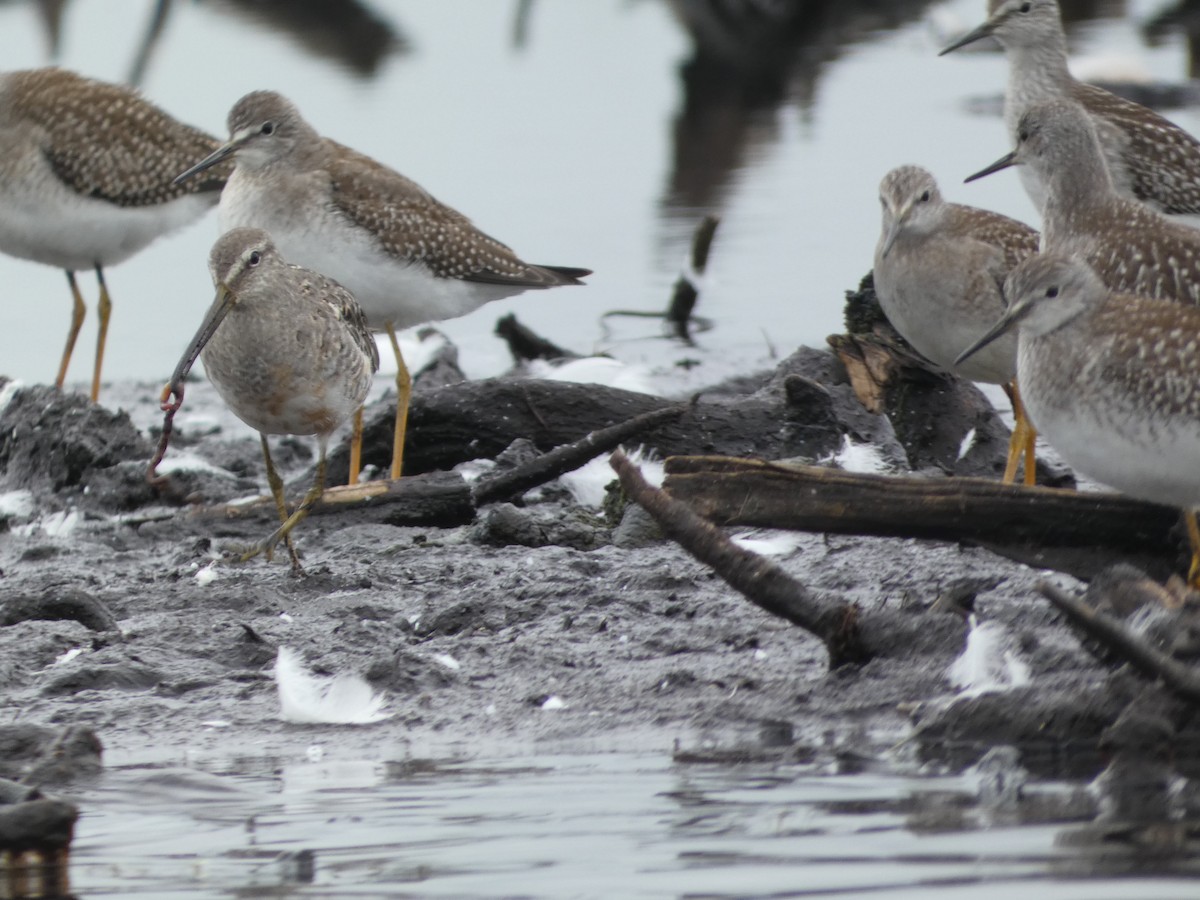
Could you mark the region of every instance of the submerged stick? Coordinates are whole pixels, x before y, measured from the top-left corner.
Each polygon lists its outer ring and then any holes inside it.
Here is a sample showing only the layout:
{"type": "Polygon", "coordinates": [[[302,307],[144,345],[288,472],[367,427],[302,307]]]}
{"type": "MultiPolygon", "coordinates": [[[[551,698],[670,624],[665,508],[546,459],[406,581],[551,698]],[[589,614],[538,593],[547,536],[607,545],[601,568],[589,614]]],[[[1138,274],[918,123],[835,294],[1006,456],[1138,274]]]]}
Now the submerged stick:
{"type": "Polygon", "coordinates": [[[1072,625],[1089,637],[1099,642],[1127,661],[1144,675],[1161,681],[1174,693],[1192,703],[1200,703],[1200,677],[1189,667],[1155,649],[1117,620],[1095,609],[1080,599],[1045,581],[1040,581],[1035,589],[1064,614],[1072,625]]]}
{"type": "Polygon", "coordinates": [[[713,568],[720,577],[762,609],[801,627],[821,640],[829,652],[831,668],[867,662],[873,655],[860,638],[858,622],[860,611],[857,605],[827,599],[814,594],[769,560],[737,546],[720,531],[687,506],[648,484],[638,469],[619,449],[612,455],[610,462],[627,494],[653,517],[666,534],[696,558],[713,568]]]}

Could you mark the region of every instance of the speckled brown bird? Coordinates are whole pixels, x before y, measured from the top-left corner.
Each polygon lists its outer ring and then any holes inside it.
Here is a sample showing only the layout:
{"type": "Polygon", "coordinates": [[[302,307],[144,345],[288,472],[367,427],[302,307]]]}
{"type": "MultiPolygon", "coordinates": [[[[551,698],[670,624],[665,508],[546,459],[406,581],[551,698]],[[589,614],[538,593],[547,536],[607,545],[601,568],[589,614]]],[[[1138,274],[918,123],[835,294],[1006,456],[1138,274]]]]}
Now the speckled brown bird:
{"type": "MultiPolygon", "coordinates": [[[[1010,67],[1003,114],[1011,137],[1015,143],[1021,118],[1033,107],[1054,100],[1071,100],[1082,106],[1096,130],[1117,192],[1168,215],[1200,215],[1200,141],[1151,109],[1075,79],[1068,70],[1068,51],[1057,0],[988,0],[986,21],[943,50],[942,55],[985,37],[994,37],[1005,49],[1010,67]]],[[[1028,193],[1039,208],[1045,206],[1046,188],[1037,169],[1025,168],[1020,174],[1028,193]]]]}
{"type": "Polygon", "coordinates": [[[1042,250],[1085,260],[1111,290],[1200,305],[1200,231],[1157,213],[1144,204],[1119,196],[1105,162],[1096,133],[1085,111],[1075,102],[1054,101],[1032,107],[1021,119],[1015,149],[967,181],[1016,164],[1036,171],[1048,190],[1043,216],[1042,250]]]}
{"type": "Polygon", "coordinates": [[[1200,536],[1193,511],[1200,506],[1200,308],[1142,296],[1111,292],[1083,261],[1056,254],[1044,254],[1023,262],[1009,275],[1004,291],[1010,305],[1002,318],[959,358],[963,360],[1012,330],[1018,330],[1018,374],[1027,410],[1042,435],[1072,466],[1097,481],[1140,499],[1185,508],[1193,546],[1192,583],[1200,577],[1200,536]]]}
{"type": "Polygon", "coordinates": [[[1001,338],[963,364],[956,365],[956,357],[1000,316],[1005,306],[1001,290],[1008,272],[1021,261],[1038,252],[1039,233],[1021,222],[990,211],[945,201],[932,174],[920,166],[904,165],[891,170],[881,181],[882,231],[874,257],[874,284],[881,307],[894,327],[915,349],[934,364],[970,380],[1003,385],[1012,402],[1015,422],[1003,481],[1011,483],[1024,456],[1026,484],[1035,483],[1035,434],[1025,418],[1016,384],[1016,335],[1001,338]]]}
{"type": "MultiPolygon", "coordinates": [[[[247,226],[267,229],[287,258],[333,277],[356,296],[373,328],[389,333],[398,365],[397,386],[399,394],[391,476],[399,478],[411,382],[395,339],[396,330],[429,321],[462,316],[489,301],[533,289],[580,284],[588,269],[527,264],[505,245],[478,230],[464,215],[438,201],[413,181],[362,154],[318,134],[290,101],[275,92],[257,91],[242,97],[228,114],[229,141],[176,179],[183,182],[234,154],[237,164],[219,203],[221,229],[247,226]]],[[[351,484],[358,477],[360,418],[351,459],[351,484]]]]}
{"type": "Polygon", "coordinates": [[[186,373],[198,355],[218,393],[241,420],[260,433],[269,484],[282,522],[280,528],[243,558],[271,552],[280,540],[286,540],[295,567],[299,566],[289,535],[324,491],[328,438],[361,407],[379,364],[377,348],[360,306],[345,288],[321,274],[286,262],[267,233],[260,229],[238,228],[223,234],[210,250],[209,269],[218,294],[176,371],[186,373]],[[320,448],[314,485],[294,512],[288,515],[281,481],[273,465],[266,435],[316,435],[320,448]]]}
{"type": "Polygon", "coordinates": [[[71,325],[55,384],[61,389],[86,311],[74,272],[95,269],[99,285],[99,332],[90,397],[98,399],[111,304],[102,269],[124,261],[161,236],[194,221],[217,203],[229,166],[214,169],[194,182],[175,184],[172,180],[182,166],[219,146],[214,138],[176,120],[128,88],[89,79],[56,67],[0,74],[0,252],[65,269],[74,303],[71,325]]]}

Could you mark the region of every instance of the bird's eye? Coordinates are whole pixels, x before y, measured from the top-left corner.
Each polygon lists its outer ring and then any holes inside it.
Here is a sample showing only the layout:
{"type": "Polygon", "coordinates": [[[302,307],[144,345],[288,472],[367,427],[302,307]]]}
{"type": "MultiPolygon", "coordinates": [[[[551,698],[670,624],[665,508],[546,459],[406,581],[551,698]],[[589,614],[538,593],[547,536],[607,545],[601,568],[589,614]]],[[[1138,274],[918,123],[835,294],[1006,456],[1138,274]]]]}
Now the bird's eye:
{"type": "Polygon", "coordinates": [[[1020,6],[1019,11],[1022,13],[1027,13],[1031,11],[1032,3],[1026,2],[1020,6]]]}
{"type": "Polygon", "coordinates": [[[1018,132],[1018,142],[1023,143],[1027,141],[1029,137],[1030,133],[1026,128],[1018,132]]]}
{"type": "Polygon", "coordinates": [[[920,199],[923,202],[928,202],[931,197],[930,191],[926,190],[921,194],[920,199]]]}
{"type": "Polygon", "coordinates": [[[259,251],[256,250],[251,252],[249,259],[249,265],[252,267],[258,266],[261,262],[262,256],[259,251]]]}
{"type": "Polygon", "coordinates": [[[1045,295],[1046,297],[1051,299],[1056,298],[1059,294],[1059,288],[1056,286],[1051,286],[1046,290],[1045,295]]]}
{"type": "Polygon", "coordinates": [[[272,135],[275,130],[275,124],[270,121],[266,121],[261,127],[261,133],[265,135],[272,135]]]}

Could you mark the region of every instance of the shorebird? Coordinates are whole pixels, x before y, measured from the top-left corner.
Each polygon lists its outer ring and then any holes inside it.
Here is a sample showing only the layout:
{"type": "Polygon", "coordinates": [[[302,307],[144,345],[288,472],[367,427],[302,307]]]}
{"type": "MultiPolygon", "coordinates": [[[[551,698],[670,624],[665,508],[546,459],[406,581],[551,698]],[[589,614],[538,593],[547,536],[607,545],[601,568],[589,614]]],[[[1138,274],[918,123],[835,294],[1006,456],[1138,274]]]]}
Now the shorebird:
{"type": "Polygon", "coordinates": [[[1034,170],[1048,188],[1043,216],[1042,251],[1077,257],[1087,262],[1112,290],[1200,305],[1200,231],[1164,217],[1143,204],[1119,196],[1106,166],[1096,133],[1087,114],[1076,102],[1054,101],[1032,107],[1020,119],[1016,149],[981,171],[969,177],[969,181],[1013,165],[1034,170]]]}
{"type": "Polygon", "coordinates": [[[1001,336],[1018,331],[1018,374],[1027,410],[1040,432],[1068,463],[1095,480],[1137,498],[1183,508],[1193,552],[1189,581],[1200,581],[1200,534],[1194,512],[1200,505],[1200,308],[1148,297],[1111,292],[1095,272],[1079,259],[1048,253],[1024,261],[1009,276],[1004,289],[1010,306],[996,324],[958,358],[963,362],[1001,336]]]}
{"type": "MultiPolygon", "coordinates": [[[[228,115],[229,141],[177,177],[180,183],[235,154],[237,163],[219,204],[221,229],[248,226],[266,229],[287,257],[336,279],[357,297],[373,329],[387,331],[396,357],[398,399],[391,477],[400,477],[411,381],[394,332],[420,323],[464,315],[489,301],[531,289],[580,284],[588,269],[527,264],[505,245],[478,230],[464,215],[438,201],[413,181],[366,156],[317,133],[290,101],[275,92],[257,91],[240,98],[228,115]]],[[[357,415],[349,481],[355,483],[360,465],[361,414],[357,415]]]]}
{"type": "MultiPolygon", "coordinates": [[[[1015,141],[1021,117],[1032,107],[1053,100],[1071,100],[1081,105],[1096,128],[1116,189],[1123,195],[1143,202],[1159,212],[1175,215],[1200,215],[1200,141],[1156,112],[1102,89],[1076,80],[1067,70],[1067,44],[1057,0],[987,0],[988,20],[941,51],[943,55],[987,36],[993,36],[1005,49],[1009,63],[1009,77],[1005,96],[1004,117],[1010,135],[1015,141]]],[[[1023,184],[1039,210],[1044,205],[1047,190],[1034,169],[1021,172],[1023,184]]]]}
{"type": "Polygon", "coordinates": [[[56,67],[0,74],[0,252],[64,269],[73,298],[73,316],[55,383],[61,390],[86,310],[74,273],[94,269],[99,285],[99,330],[90,399],[98,399],[111,304],[102,269],[124,261],[162,235],[194,221],[217,203],[228,167],[211,171],[205,178],[182,186],[171,181],[182,165],[219,145],[217,140],[170,117],[129,88],[92,80],[56,67]]]}
{"type": "Polygon", "coordinates": [[[882,231],[874,256],[874,284],[880,304],[892,325],[917,351],[938,366],[970,380],[1004,385],[1014,409],[1014,425],[1004,477],[1005,484],[1013,482],[1022,454],[1025,462],[1025,483],[1035,483],[1035,431],[1028,425],[1016,383],[1016,335],[1001,339],[959,366],[956,356],[1003,313],[1002,283],[1012,268],[1038,251],[1039,234],[1027,225],[996,213],[945,201],[932,174],[920,167],[908,165],[894,168],[881,181],[882,231]]]}
{"type": "Polygon", "coordinates": [[[280,540],[285,540],[295,569],[300,567],[289,534],[322,495],[325,481],[327,445],[330,435],[361,407],[379,364],[378,351],[362,310],[348,290],[326,276],[286,262],[265,230],[238,227],[221,236],[210,251],[209,268],[217,293],[214,301],[177,367],[169,388],[179,384],[199,355],[207,374],[226,404],[242,421],[259,432],[269,485],[282,523],[278,530],[244,554],[243,562],[263,552],[269,557],[280,540]],[[271,460],[267,434],[316,435],[320,452],[313,484],[295,511],[288,515],[283,484],[271,460]]]}

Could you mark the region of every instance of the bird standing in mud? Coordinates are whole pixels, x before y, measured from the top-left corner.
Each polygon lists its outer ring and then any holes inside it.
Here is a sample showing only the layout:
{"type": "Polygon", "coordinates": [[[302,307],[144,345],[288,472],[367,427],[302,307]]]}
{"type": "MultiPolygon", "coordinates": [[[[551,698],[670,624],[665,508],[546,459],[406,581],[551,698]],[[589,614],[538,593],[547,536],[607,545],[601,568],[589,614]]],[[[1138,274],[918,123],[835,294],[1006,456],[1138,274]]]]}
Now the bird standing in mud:
{"type": "Polygon", "coordinates": [[[1015,421],[1003,480],[1010,484],[1024,455],[1026,484],[1034,484],[1036,433],[1025,417],[1016,383],[1016,337],[1003,338],[959,366],[954,360],[965,345],[984,331],[1004,310],[1002,286],[1009,270],[1038,251],[1038,233],[1023,223],[989,211],[945,201],[932,174],[919,166],[893,168],[881,181],[882,231],[874,257],[874,284],[881,307],[898,333],[928,360],[969,380],[1003,385],[1012,403],[1015,421]]]}
{"type": "MultiPolygon", "coordinates": [[[[1004,117],[1011,139],[1016,142],[1022,117],[1034,106],[1053,101],[1078,102],[1095,129],[1116,189],[1123,197],[1135,199],[1166,215],[1200,215],[1200,141],[1151,109],[1075,79],[1068,70],[1067,46],[1058,0],[988,0],[986,21],[941,51],[942,55],[990,35],[1005,48],[1009,64],[1009,78],[1005,96],[1004,117]]],[[[1048,190],[1041,172],[1027,166],[1020,173],[1024,186],[1039,210],[1045,205],[1048,190]]]]}
{"type": "Polygon", "coordinates": [[[72,321],[55,383],[61,390],[86,311],[74,272],[94,269],[100,289],[98,305],[99,326],[90,397],[98,400],[111,305],[102,269],[124,261],[163,235],[197,219],[216,204],[229,167],[223,167],[194,182],[180,185],[172,181],[175,172],[198,154],[212,152],[217,140],[172,118],[131,89],[86,78],[56,67],[0,74],[0,252],[65,269],[73,300],[72,321]]]}
{"type": "Polygon", "coordinates": [[[209,378],[232,411],[246,424],[259,431],[268,480],[282,525],[243,556],[243,562],[263,552],[269,556],[280,540],[286,541],[294,569],[301,568],[289,535],[319,499],[324,489],[328,438],[361,407],[379,364],[378,352],[364,315],[353,296],[333,280],[284,260],[266,231],[240,227],[221,236],[210,251],[209,268],[218,293],[173,376],[167,392],[183,397],[180,386],[198,355],[203,361],[209,378]],[[316,435],[320,453],[313,484],[296,510],[288,515],[282,482],[272,463],[267,434],[316,435]]]}
{"type": "Polygon", "coordinates": [[[1010,274],[1004,288],[1009,308],[994,326],[959,356],[960,364],[1006,334],[1018,331],[1018,374],[1026,406],[1036,427],[1069,464],[1095,480],[1140,499],[1183,508],[1193,552],[1189,581],[1200,584],[1200,533],[1194,511],[1200,507],[1200,308],[1142,296],[1111,292],[1085,261],[1061,255],[1044,254],[1025,261],[1010,274]]]}
{"type": "MultiPolygon", "coordinates": [[[[242,97],[228,115],[229,141],[176,178],[181,183],[234,154],[237,165],[221,198],[219,212],[222,229],[244,226],[267,229],[286,257],[334,278],[356,296],[373,328],[388,332],[396,358],[398,399],[391,474],[396,479],[401,472],[411,381],[396,340],[395,331],[426,322],[464,315],[487,302],[531,289],[580,284],[588,269],[526,264],[508,247],[477,229],[464,215],[436,200],[416,183],[368,157],[318,134],[289,100],[276,93],[262,90],[242,97]]],[[[355,483],[361,463],[361,412],[357,413],[351,452],[350,483],[355,483]]]]}

